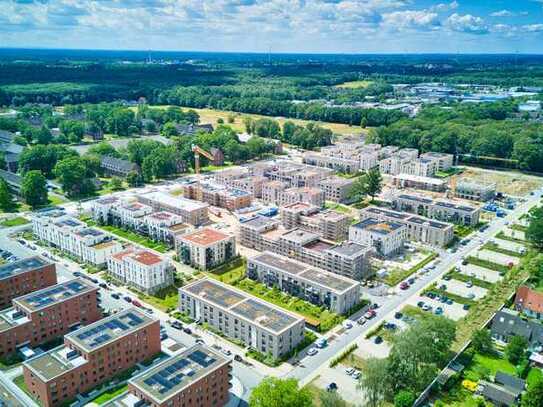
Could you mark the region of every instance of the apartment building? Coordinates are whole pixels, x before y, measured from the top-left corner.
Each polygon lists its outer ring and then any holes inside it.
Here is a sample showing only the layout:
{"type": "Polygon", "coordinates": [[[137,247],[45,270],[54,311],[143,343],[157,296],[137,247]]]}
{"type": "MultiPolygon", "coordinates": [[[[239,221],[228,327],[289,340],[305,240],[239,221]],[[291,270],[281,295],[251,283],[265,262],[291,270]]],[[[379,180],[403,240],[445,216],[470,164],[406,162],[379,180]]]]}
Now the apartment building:
{"type": "Polygon", "coordinates": [[[369,207],[360,211],[360,220],[364,220],[370,218],[374,218],[383,221],[389,221],[404,224],[407,228],[408,240],[417,241],[434,246],[441,247],[447,246],[454,239],[454,228],[452,224],[438,221],[404,212],[399,212],[387,209],[376,207],[369,207]]]}
{"type": "Polygon", "coordinates": [[[239,340],[263,354],[278,358],[291,352],[303,340],[305,324],[303,319],[296,315],[288,312],[232,287],[211,279],[202,279],[179,288],[179,310],[188,314],[191,318],[208,324],[229,338],[239,340]]]}
{"type": "Polygon", "coordinates": [[[280,208],[281,221],[286,230],[290,229],[299,228],[319,234],[326,239],[334,241],[345,240],[348,234],[348,230],[351,220],[349,217],[336,211],[328,210],[321,212],[319,207],[299,202],[294,204],[284,206],[280,208]]]}
{"type": "Polygon", "coordinates": [[[354,180],[341,177],[337,176],[331,176],[320,181],[318,186],[324,192],[325,200],[340,203],[347,201],[349,198],[349,194],[354,184],[354,180]]]}
{"type": "Polygon", "coordinates": [[[400,173],[417,176],[426,177],[433,177],[438,170],[439,166],[439,162],[436,160],[428,158],[424,158],[422,157],[412,160],[408,161],[402,164],[400,171],[400,173]]]}
{"type": "Polygon", "coordinates": [[[257,216],[240,222],[240,244],[261,251],[269,251],[296,259],[318,268],[357,280],[370,277],[371,273],[369,265],[369,254],[372,248],[348,241],[338,244],[324,239],[318,234],[301,229],[285,230],[278,221],[261,216],[257,216]]]}
{"type": "Polygon", "coordinates": [[[267,178],[263,176],[250,176],[247,172],[243,171],[244,172],[236,172],[224,174],[219,174],[215,176],[215,181],[219,183],[228,187],[244,191],[250,194],[256,198],[262,198],[262,187],[264,183],[268,182],[267,178]]]}
{"type": "Polygon", "coordinates": [[[361,301],[361,284],[357,281],[322,270],[311,267],[304,263],[270,252],[264,252],[248,260],[247,267],[247,277],[263,283],[269,287],[277,287],[282,291],[310,302],[319,306],[324,306],[334,313],[341,314],[346,313],[361,301]]]}
{"type": "Polygon", "coordinates": [[[441,221],[474,226],[478,224],[481,210],[480,207],[470,206],[462,204],[457,204],[451,201],[440,200],[436,200],[422,196],[411,194],[397,194],[392,199],[392,208],[401,211],[409,212],[441,221]]]}
{"type": "Polygon", "coordinates": [[[175,241],[178,236],[185,234],[193,229],[190,225],[183,223],[182,217],[173,213],[164,211],[158,211],[150,214],[144,217],[143,220],[147,235],[153,240],[165,242],[171,247],[175,246],[175,241]]]}
{"type": "Polygon", "coordinates": [[[283,191],[279,193],[279,200],[275,203],[281,206],[287,205],[299,202],[302,202],[319,207],[324,207],[325,199],[325,194],[320,188],[316,187],[301,187],[297,188],[290,188],[283,191]]]}
{"type": "Polygon", "coordinates": [[[172,284],[174,277],[174,269],[171,261],[168,257],[162,256],[148,250],[141,250],[132,247],[114,254],[108,260],[108,273],[113,277],[123,283],[131,286],[145,293],[153,293],[172,284]]]}
{"type": "Polygon", "coordinates": [[[447,187],[447,183],[442,179],[406,174],[402,173],[394,176],[392,180],[393,185],[399,188],[412,188],[431,191],[437,192],[441,192],[445,191],[447,187]]]}
{"type": "Polygon", "coordinates": [[[116,213],[116,208],[124,202],[121,199],[113,196],[107,196],[93,201],[91,208],[92,217],[97,223],[104,224],[113,224],[117,221],[115,219],[116,213]]]}
{"type": "Polygon", "coordinates": [[[154,212],[153,207],[141,203],[136,201],[123,201],[115,210],[115,223],[122,226],[132,228],[130,229],[138,230],[144,222],[143,223],[143,218],[148,215],[154,212]]]}
{"type": "Polygon", "coordinates": [[[48,211],[50,212],[39,213],[34,216],[32,220],[33,233],[37,238],[74,256],[84,262],[99,266],[105,265],[108,257],[112,254],[119,251],[123,248],[120,243],[112,238],[112,236],[98,229],[89,227],[84,223],[75,218],[68,216],[56,211],[48,211]]]}
{"type": "Polygon", "coordinates": [[[167,211],[179,215],[184,223],[187,223],[194,226],[198,226],[209,222],[208,211],[209,204],[188,199],[174,196],[168,193],[156,191],[137,195],[138,201],[150,206],[156,211],[167,211]]]}
{"type": "Polygon", "coordinates": [[[235,237],[230,235],[209,227],[206,227],[178,237],[176,244],[176,249],[180,260],[185,264],[189,264],[198,269],[205,270],[216,267],[228,261],[237,255],[235,237]]]}
{"type": "Polygon", "coordinates": [[[167,359],[150,369],[129,380],[128,385],[128,394],[119,400],[115,406],[122,407],[145,405],[160,407],[205,407],[224,406],[228,403],[232,365],[231,361],[210,348],[200,345],[196,345],[180,353],[167,359]]]}
{"type": "Polygon", "coordinates": [[[34,256],[13,262],[0,265],[0,310],[10,306],[12,299],[43,288],[53,285],[57,283],[56,269],[56,265],[38,256],[34,256]]]}
{"type": "Polygon", "coordinates": [[[25,346],[34,347],[51,341],[67,333],[75,327],[89,324],[101,318],[102,313],[98,303],[98,288],[83,279],[75,279],[44,288],[14,299],[11,307],[0,312],[0,355],[4,356],[15,352],[25,346]]]}
{"type": "Polygon", "coordinates": [[[465,179],[462,179],[458,181],[453,189],[454,195],[456,197],[463,199],[485,202],[494,199],[496,192],[496,184],[485,184],[465,179]]]}
{"type": "Polygon", "coordinates": [[[126,177],[129,173],[133,172],[140,173],[140,167],[136,164],[129,161],[111,156],[101,156],[100,161],[100,166],[106,174],[115,176],[126,177]]]}
{"type": "Polygon", "coordinates": [[[437,162],[437,166],[439,171],[445,171],[449,169],[453,166],[454,159],[454,155],[445,153],[435,152],[428,152],[420,155],[421,158],[426,159],[433,160],[437,162]]]}
{"type": "Polygon", "coordinates": [[[333,174],[333,170],[329,169],[295,163],[295,162],[284,160],[278,160],[277,162],[265,163],[251,167],[252,175],[258,175],[263,176],[272,181],[279,181],[285,183],[289,188],[312,187],[316,187],[321,180],[333,174]]]}
{"type": "Polygon", "coordinates": [[[378,165],[379,157],[381,146],[376,144],[352,143],[338,143],[332,146],[322,147],[320,152],[309,152],[304,154],[303,158],[303,162],[307,164],[330,169],[335,171],[347,173],[355,173],[368,170],[378,165]]]}
{"type": "Polygon", "coordinates": [[[360,160],[356,158],[347,158],[342,156],[328,155],[329,151],[323,152],[308,152],[303,155],[303,162],[306,164],[321,167],[328,168],[338,172],[353,174],[360,171],[360,160]]]}
{"type": "Polygon", "coordinates": [[[349,227],[349,240],[367,246],[372,247],[377,255],[383,257],[388,257],[401,251],[407,238],[407,230],[406,226],[400,223],[388,221],[383,221],[373,218],[367,218],[349,227]]]}
{"type": "Polygon", "coordinates": [[[207,181],[202,181],[198,182],[194,181],[189,181],[182,183],[183,197],[207,203],[211,205],[227,209],[232,211],[252,205],[252,195],[244,190],[225,187],[225,186],[207,181]]]}
{"type": "Polygon", "coordinates": [[[406,148],[395,151],[387,156],[388,155],[383,156],[379,162],[379,169],[382,174],[397,175],[401,173],[403,165],[413,160],[417,159],[419,153],[417,149],[406,148]]]}
{"type": "Polygon", "coordinates": [[[24,362],[23,371],[26,386],[30,394],[39,399],[41,404],[45,407],[57,406],[76,398],[78,394],[84,393],[98,386],[139,363],[148,360],[160,352],[160,323],[158,319],[149,316],[136,308],[130,308],[76,330],[64,336],[64,344],[52,350],[24,362]]]}

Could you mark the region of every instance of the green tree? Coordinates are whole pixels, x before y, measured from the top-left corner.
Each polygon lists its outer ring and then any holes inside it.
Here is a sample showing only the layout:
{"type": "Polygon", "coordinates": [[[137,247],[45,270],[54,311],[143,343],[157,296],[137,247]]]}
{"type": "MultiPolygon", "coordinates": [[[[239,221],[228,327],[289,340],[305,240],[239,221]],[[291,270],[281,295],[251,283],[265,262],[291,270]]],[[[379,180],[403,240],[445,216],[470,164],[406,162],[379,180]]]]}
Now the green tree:
{"type": "Polygon", "coordinates": [[[117,190],[121,190],[123,187],[122,179],[118,177],[115,176],[111,178],[110,183],[110,188],[115,191],[117,190]]]}
{"type": "Polygon", "coordinates": [[[299,388],[297,379],[281,379],[273,377],[266,377],[253,390],[250,397],[249,402],[250,407],[313,407],[311,393],[305,388],[299,388]]]}
{"type": "Polygon", "coordinates": [[[21,195],[26,203],[34,208],[48,204],[47,180],[39,170],[32,170],[25,173],[23,177],[21,189],[21,195]]]}
{"type": "Polygon", "coordinates": [[[365,176],[366,180],[366,192],[373,200],[375,196],[381,192],[382,188],[382,177],[378,167],[374,167],[367,172],[365,176]]]}
{"type": "Polygon", "coordinates": [[[543,406],[543,379],[540,378],[537,382],[528,387],[528,390],[523,394],[521,402],[521,407],[539,407],[543,406]]]}
{"type": "Polygon", "coordinates": [[[366,396],[365,405],[372,407],[378,407],[384,400],[389,389],[388,384],[388,363],[387,359],[372,358],[368,358],[362,367],[362,374],[358,385],[363,391],[366,396]]]}
{"type": "Polygon", "coordinates": [[[120,157],[120,155],[118,151],[109,143],[105,141],[100,142],[100,143],[93,145],[88,149],[87,153],[99,155],[97,156],[105,156],[120,157]]]}
{"type": "Polygon", "coordinates": [[[52,141],[52,135],[50,131],[46,126],[42,126],[38,132],[37,131],[37,135],[36,142],[39,144],[50,144],[52,141]]]}
{"type": "Polygon", "coordinates": [[[517,335],[511,337],[509,341],[505,348],[505,353],[508,361],[515,365],[519,363],[520,361],[525,355],[528,344],[525,338],[517,335]]]}
{"type": "Polygon", "coordinates": [[[321,391],[319,395],[320,407],[347,407],[347,401],[343,400],[340,394],[336,391],[321,391]]]}
{"type": "Polygon", "coordinates": [[[55,174],[67,195],[71,197],[78,197],[87,196],[93,193],[95,188],[93,183],[89,176],[85,163],[81,159],[74,157],[68,157],[58,162],[54,169],[54,174],[55,174]]]}
{"type": "Polygon", "coordinates": [[[361,201],[367,196],[367,192],[366,175],[362,174],[357,177],[350,188],[347,195],[349,200],[357,201],[361,201]]]}
{"type": "Polygon", "coordinates": [[[12,195],[6,182],[3,178],[0,178],[0,209],[5,212],[12,211],[15,207],[15,203],[12,195]]]}
{"type": "Polygon", "coordinates": [[[412,392],[404,390],[402,390],[396,394],[394,398],[394,407],[412,407],[412,406],[415,401],[415,396],[412,392]]]}
{"type": "Polygon", "coordinates": [[[251,116],[244,116],[243,119],[244,126],[245,128],[245,132],[248,134],[253,134],[255,130],[255,123],[251,116]]]}
{"type": "Polygon", "coordinates": [[[142,185],[143,183],[143,179],[140,173],[136,171],[132,171],[127,174],[126,179],[127,182],[130,187],[137,187],[142,185]]]}
{"type": "Polygon", "coordinates": [[[164,124],[162,128],[161,133],[163,136],[168,138],[178,136],[179,134],[175,123],[173,122],[169,122],[165,124],[164,124]]]}
{"type": "Polygon", "coordinates": [[[472,337],[472,345],[474,349],[478,352],[482,354],[490,354],[494,351],[492,338],[489,330],[485,329],[481,329],[476,331],[475,331],[472,337]]]}
{"type": "Polygon", "coordinates": [[[530,210],[528,216],[528,227],[525,233],[526,239],[535,247],[539,249],[543,249],[543,207],[537,207],[530,210]]]}

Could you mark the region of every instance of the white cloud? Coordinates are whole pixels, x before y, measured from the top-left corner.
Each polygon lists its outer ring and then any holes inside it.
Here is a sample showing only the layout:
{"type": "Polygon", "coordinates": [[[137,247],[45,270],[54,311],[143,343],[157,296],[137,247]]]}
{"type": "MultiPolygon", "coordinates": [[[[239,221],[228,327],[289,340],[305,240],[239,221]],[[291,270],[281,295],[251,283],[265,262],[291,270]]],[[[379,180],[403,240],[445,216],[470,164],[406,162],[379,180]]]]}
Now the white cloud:
{"type": "Polygon", "coordinates": [[[443,12],[457,9],[459,7],[459,3],[457,1],[453,1],[450,3],[440,3],[434,6],[430,7],[430,11],[443,12]]]}
{"type": "Polygon", "coordinates": [[[404,11],[397,11],[389,13],[383,15],[383,25],[389,28],[398,30],[405,29],[415,29],[430,30],[438,28],[440,24],[437,13],[421,10],[408,10],[404,11]]]}
{"type": "Polygon", "coordinates": [[[447,27],[451,30],[456,32],[460,32],[474,34],[485,34],[489,32],[489,29],[484,20],[480,17],[471,15],[472,14],[461,15],[457,13],[454,13],[446,20],[445,25],[447,27]]]}
{"type": "Polygon", "coordinates": [[[543,24],[532,24],[530,25],[525,25],[521,27],[524,31],[531,32],[543,32],[543,24]]]}
{"type": "Polygon", "coordinates": [[[495,17],[511,17],[517,15],[511,11],[504,9],[503,10],[497,11],[490,14],[490,16],[495,17]]]}

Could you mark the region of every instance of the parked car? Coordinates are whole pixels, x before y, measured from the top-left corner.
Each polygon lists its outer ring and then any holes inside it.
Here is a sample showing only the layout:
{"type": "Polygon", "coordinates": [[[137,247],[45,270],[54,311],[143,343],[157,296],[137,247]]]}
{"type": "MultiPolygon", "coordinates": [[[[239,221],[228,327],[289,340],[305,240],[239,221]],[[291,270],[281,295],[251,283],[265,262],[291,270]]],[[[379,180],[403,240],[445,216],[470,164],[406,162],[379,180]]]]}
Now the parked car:
{"type": "Polygon", "coordinates": [[[370,309],[373,310],[377,309],[379,308],[379,304],[375,303],[373,303],[370,305],[370,309]]]}
{"type": "Polygon", "coordinates": [[[360,325],[364,325],[367,321],[364,317],[362,317],[358,319],[357,322],[360,325]]]}
{"type": "Polygon", "coordinates": [[[410,278],[407,280],[410,285],[414,284],[415,280],[415,278],[413,277],[411,278],[410,278]]]}
{"type": "Polygon", "coordinates": [[[337,391],[338,389],[338,387],[336,383],[334,382],[330,382],[332,383],[328,384],[326,389],[328,392],[337,391]]]}
{"type": "Polygon", "coordinates": [[[132,300],[132,305],[136,306],[137,307],[142,307],[142,305],[139,301],[135,300],[132,300]]]}
{"type": "Polygon", "coordinates": [[[171,324],[172,328],[180,330],[184,329],[183,328],[182,322],[175,320],[171,322],[171,324]]]}
{"type": "Polygon", "coordinates": [[[203,339],[199,338],[198,337],[195,341],[195,343],[202,345],[205,343],[203,339]]]}
{"type": "Polygon", "coordinates": [[[371,319],[375,317],[376,316],[376,312],[373,310],[368,310],[364,315],[365,318],[367,319],[371,319]]]}
{"type": "Polygon", "coordinates": [[[231,356],[232,354],[233,353],[229,350],[225,349],[222,352],[223,354],[227,356],[231,356]]]}
{"type": "Polygon", "coordinates": [[[168,336],[166,332],[161,332],[160,335],[160,340],[164,340],[168,338],[168,336]]]}
{"type": "Polygon", "coordinates": [[[80,277],[84,274],[78,271],[74,271],[76,272],[73,272],[73,275],[77,277],[80,277]]]}
{"type": "Polygon", "coordinates": [[[401,319],[403,316],[404,315],[400,312],[396,312],[394,316],[396,320],[397,319],[401,319]]]}
{"type": "Polygon", "coordinates": [[[437,307],[434,312],[436,316],[437,315],[442,315],[443,313],[443,309],[441,307],[437,307]]]}
{"type": "Polygon", "coordinates": [[[345,373],[350,376],[351,375],[355,372],[355,369],[351,367],[349,367],[345,369],[345,373]]]}
{"type": "Polygon", "coordinates": [[[470,309],[470,305],[468,304],[464,304],[463,306],[463,310],[468,310],[470,309]]]}
{"type": "Polygon", "coordinates": [[[467,283],[466,281],[466,287],[470,288],[473,287],[473,283],[472,281],[468,281],[467,283]]]}
{"type": "Polygon", "coordinates": [[[327,339],[325,338],[320,338],[316,340],[315,345],[319,348],[321,349],[327,346],[327,339]]]}
{"type": "Polygon", "coordinates": [[[309,356],[313,356],[317,354],[318,352],[316,348],[310,348],[307,352],[307,353],[309,356]]]}
{"type": "Polygon", "coordinates": [[[119,294],[115,293],[111,293],[111,297],[118,300],[119,298],[120,300],[120,298],[119,294]]]}
{"type": "Polygon", "coordinates": [[[347,320],[342,323],[342,324],[345,329],[351,329],[353,326],[351,322],[347,320]]]}
{"type": "Polygon", "coordinates": [[[241,356],[236,354],[235,356],[234,354],[234,360],[238,362],[243,362],[243,360],[241,356]]]}
{"type": "Polygon", "coordinates": [[[123,298],[126,302],[131,303],[132,301],[132,299],[128,296],[124,296],[123,298]]]}
{"type": "Polygon", "coordinates": [[[426,304],[422,301],[419,301],[417,304],[418,307],[421,308],[426,304]]]}
{"type": "Polygon", "coordinates": [[[374,343],[377,344],[381,344],[383,342],[383,338],[380,336],[376,336],[374,340],[374,343]]]}
{"type": "Polygon", "coordinates": [[[405,290],[409,288],[409,283],[405,281],[401,283],[400,283],[399,287],[401,290],[405,290]]]}
{"type": "Polygon", "coordinates": [[[352,377],[356,380],[358,380],[360,378],[361,374],[361,371],[360,373],[357,369],[352,375],[352,377]]]}
{"type": "Polygon", "coordinates": [[[106,289],[108,288],[108,285],[105,283],[101,283],[100,282],[99,287],[106,289]]]}
{"type": "Polygon", "coordinates": [[[432,310],[432,306],[427,304],[425,304],[422,308],[423,311],[428,311],[432,310]]]}
{"type": "Polygon", "coordinates": [[[192,333],[191,329],[188,327],[184,327],[183,329],[183,333],[184,332],[187,334],[191,335],[192,333]]]}

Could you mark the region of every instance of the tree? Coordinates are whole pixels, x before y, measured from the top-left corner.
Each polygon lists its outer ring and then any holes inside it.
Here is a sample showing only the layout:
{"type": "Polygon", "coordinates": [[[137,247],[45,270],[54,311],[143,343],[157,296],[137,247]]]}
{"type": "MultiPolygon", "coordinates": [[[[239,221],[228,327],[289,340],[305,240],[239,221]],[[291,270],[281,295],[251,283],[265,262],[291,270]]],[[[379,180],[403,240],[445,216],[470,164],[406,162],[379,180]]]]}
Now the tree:
{"type": "Polygon", "coordinates": [[[76,197],[87,196],[94,192],[94,185],[89,177],[84,161],[74,157],[68,157],[58,162],[54,169],[54,174],[55,174],[67,195],[71,197],[76,197]]]}
{"type": "Polygon", "coordinates": [[[382,177],[378,167],[374,167],[367,172],[365,176],[366,180],[366,193],[371,196],[372,200],[373,200],[375,196],[381,192],[382,188],[382,177]]]}
{"type": "Polygon", "coordinates": [[[543,249],[543,207],[537,207],[530,210],[528,216],[529,224],[528,222],[528,227],[525,233],[526,239],[533,245],[539,249],[543,249]]]}
{"type": "Polygon", "coordinates": [[[32,207],[33,209],[40,206],[46,205],[48,201],[47,180],[39,170],[32,170],[25,173],[23,177],[21,189],[21,195],[26,203],[32,207]]]}
{"type": "Polygon", "coordinates": [[[412,407],[412,406],[415,401],[415,397],[413,393],[409,391],[403,390],[401,390],[394,398],[394,406],[397,407],[412,407]]]}
{"type": "Polygon", "coordinates": [[[523,394],[521,402],[521,407],[539,407],[543,406],[543,379],[540,378],[538,381],[528,387],[528,390],[523,394]]]}
{"type": "Polygon", "coordinates": [[[494,351],[492,338],[489,330],[485,329],[481,329],[476,331],[475,331],[472,337],[472,345],[474,349],[478,352],[482,354],[490,354],[494,351]]]}
{"type": "Polygon", "coordinates": [[[357,177],[353,184],[350,188],[347,195],[349,200],[360,201],[366,197],[367,193],[367,189],[365,173],[357,177]]]}
{"type": "Polygon", "coordinates": [[[51,178],[53,175],[53,169],[58,161],[68,157],[78,156],[78,153],[74,150],[65,146],[51,145],[39,145],[24,149],[19,158],[19,171],[24,174],[24,173],[31,170],[40,170],[46,178],[51,178]]]}
{"type": "Polygon", "coordinates": [[[249,134],[253,134],[255,130],[255,123],[251,116],[244,116],[243,119],[244,126],[245,128],[245,132],[249,134]]]}
{"type": "Polygon", "coordinates": [[[525,338],[517,335],[511,337],[508,344],[506,345],[505,352],[508,361],[515,365],[518,364],[525,355],[528,343],[525,338]]]}
{"type": "Polygon", "coordinates": [[[171,122],[167,122],[169,123],[164,124],[162,128],[161,133],[164,137],[169,137],[167,138],[178,136],[179,134],[175,123],[171,122]]]}
{"type": "Polygon", "coordinates": [[[38,132],[37,133],[37,137],[36,142],[39,144],[50,144],[52,141],[52,135],[50,131],[46,126],[42,126],[38,132]]]}
{"type": "Polygon", "coordinates": [[[319,398],[321,407],[347,407],[346,401],[342,399],[341,395],[336,391],[320,391],[319,398]]]}
{"type": "Polygon", "coordinates": [[[140,173],[136,171],[132,171],[127,174],[126,179],[127,182],[130,187],[137,187],[142,185],[143,183],[143,179],[140,173]]]}
{"type": "Polygon", "coordinates": [[[388,363],[386,359],[368,358],[362,368],[362,373],[358,387],[361,388],[366,396],[366,405],[370,407],[378,407],[384,399],[388,391],[388,363]]]}
{"type": "Polygon", "coordinates": [[[120,157],[120,155],[118,151],[109,143],[105,141],[100,142],[100,143],[93,145],[88,149],[87,153],[91,154],[95,154],[99,156],[105,156],[120,157]]]}
{"type": "Polygon", "coordinates": [[[119,190],[123,188],[122,181],[122,179],[118,177],[115,176],[111,178],[110,182],[110,186],[112,190],[119,190]]]}
{"type": "Polygon", "coordinates": [[[273,377],[267,377],[254,388],[250,396],[249,405],[252,407],[313,407],[311,392],[305,388],[299,388],[297,379],[281,379],[273,377]]]}
{"type": "Polygon", "coordinates": [[[6,182],[3,178],[0,178],[0,209],[5,212],[7,212],[11,211],[15,207],[15,203],[13,199],[13,197],[6,182]]]}

